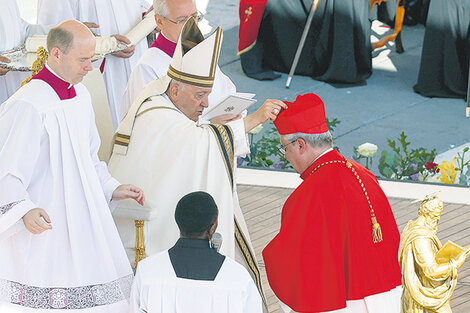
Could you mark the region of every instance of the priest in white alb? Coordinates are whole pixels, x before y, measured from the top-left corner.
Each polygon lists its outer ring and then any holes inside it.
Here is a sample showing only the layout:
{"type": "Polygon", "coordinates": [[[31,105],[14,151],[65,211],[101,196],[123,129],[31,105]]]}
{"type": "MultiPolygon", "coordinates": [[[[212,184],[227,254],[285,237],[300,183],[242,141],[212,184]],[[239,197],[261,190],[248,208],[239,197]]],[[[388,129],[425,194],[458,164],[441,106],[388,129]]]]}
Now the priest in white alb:
{"type": "Polygon", "coordinates": [[[114,200],[131,199],[140,205],[144,202],[143,191],[132,185],[122,185],[109,174],[106,164],[99,161],[97,154],[100,144],[89,93],[80,82],[92,68],[91,61],[95,48],[95,39],[89,29],[77,20],[64,21],[48,33],[48,44],[49,55],[47,64],[29,83],[22,87],[0,107],[0,256],[0,313],[14,312],[127,313],[129,309],[128,300],[133,273],[112,218],[110,207],[115,207],[114,200]]]}
{"type": "MultiPolygon", "coordinates": [[[[185,21],[191,16],[197,21],[202,20],[202,14],[198,11],[194,0],[153,0],[153,4],[157,26],[160,31],[156,39],[150,47],[144,53],[132,71],[121,103],[121,120],[122,120],[134,101],[147,84],[166,75],[176,47],[176,43],[180,34],[185,21]]],[[[232,94],[236,92],[236,88],[232,81],[217,66],[212,90],[209,96],[209,108],[215,105],[227,95],[232,94]]],[[[212,123],[225,123],[234,118],[231,114],[215,118],[212,123]]],[[[246,116],[246,111],[241,115],[246,116]]]]}
{"type": "MultiPolygon", "coordinates": [[[[128,44],[129,40],[124,36],[142,20],[142,15],[149,9],[149,4],[144,0],[39,0],[38,7],[38,23],[42,25],[54,25],[62,21],[69,19],[76,19],[83,22],[96,23],[99,27],[93,30],[98,34],[102,36],[110,36],[114,35],[118,40],[128,44]]],[[[142,40],[141,42],[119,53],[107,56],[99,66],[103,74],[106,85],[108,99],[114,127],[116,129],[119,121],[121,100],[130,74],[133,68],[148,46],[146,40],[142,40]]]]}
{"type": "MultiPolygon", "coordinates": [[[[0,15],[0,52],[8,51],[20,47],[24,42],[27,37],[36,34],[47,34],[47,28],[39,25],[30,24],[23,20],[20,15],[16,0],[2,0],[0,15]]],[[[0,67],[0,104],[6,101],[12,94],[18,90],[21,84],[31,73],[29,72],[8,71],[0,67]]],[[[0,56],[0,61],[5,62],[10,62],[11,60],[4,58],[0,56]]]]}
{"type": "Polygon", "coordinates": [[[147,255],[152,255],[171,247],[179,237],[179,232],[173,216],[176,203],[183,195],[196,190],[206,191],[213,196],[219,209],[219,231],[224,239],[220,250],[222,254],[232,257],[247,267],[261,291],[259,273],[243,215],[234,192],[233,169],[234,156],[250,152],[246,132],[269,119],[274,120],[280,109],[286,106],[282,101],[268,100],[254,113],[223,125],[210,124],[201,126],[197,122],[199,117],[208,105],[208,96],[212,88],[222,37],[220,26],[210,37],[204,39],[192,17],[184,25],[167,75],[148,84],[135,101],[117,131],[113,152],[109,164],[110,171],[115,177],[141,186],[148,199],[143,207],[136,206],[131,202],[125,201],[118,205],[114,215],[123,243],[131,258],[135,258],[136,234],[135,220],[144,222],[145,247],[147,255]]]}
{"type": "Polygon", "coordinates": [[[139,262],[131,293],[131,313],[189,313],[193,312],[216,313],[259,313],[263,311],[261,297],[252,279],[246,269],[229,257],[220,254],[217,250],[217,241],[213,239],[218,225],[218,209],[213,198],[208,193],[197,191],[186,195],[179,200],[175,210],[175,219],[180,232],[180,237],[174,246],[139,262]]]}

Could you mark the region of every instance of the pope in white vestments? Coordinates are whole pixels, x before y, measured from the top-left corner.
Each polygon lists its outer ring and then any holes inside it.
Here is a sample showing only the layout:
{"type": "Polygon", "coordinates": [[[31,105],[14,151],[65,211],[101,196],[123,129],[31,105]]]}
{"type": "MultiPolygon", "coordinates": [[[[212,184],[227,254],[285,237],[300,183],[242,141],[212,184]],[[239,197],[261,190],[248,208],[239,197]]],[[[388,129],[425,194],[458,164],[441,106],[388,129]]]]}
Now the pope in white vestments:
{"type": "MultiPolygon", "coordinates": [[[[20,15],[16,1],[17,0],[2,0],[0,15],[0,53],[3,51],[7,51],[18,47],[22,45],[27,37],[37,34],[46,34],[47,32],[46,27],[30,24],[23,20],[20,15]]],[[[4,102],[15,92],[19,89],[21,82],[25,80],[32,73],[28,72],[8,71],[5,76],[0,76],[0,104],[4,102]]]]}
{"type": "Polygon", "coordinates": [[[48,65],[0,107],[0,255],[0,312],[57,312],[102,313],[129,312],[128,300],[133,274],[111,215],[110,201],[131,198],[143,203],[143,195],[141,190],[131,185],[122,185],[109,174],[106,164],[99,161],[97,154],[100,144],[89,93],[80,82],[85,74],[92,69],[91,60],[94,51],[95,39],[89,30],[82,24],[76,21],[67,21],[50,31],[48,65]]]}
{"type": "MultiPolygon", "coordinates": [[[[198,13],[194,0],[180,0],[172,2],[161,0],[154,0],[155,16],[160,32],[153,43],[143,54],[133,69],[128,81],[121,104],[120,115],[120,119],[122,120],[134,101],[147,84],[166,75],[176,47],[176,43],[183,24],[179,21],[185,21],[189,16],[193,16],[197,20],[199,20],[198,13]],[[181,23],[177,24],[171,21],[175,18],[179,18],[176,21],[181,23]],[[166,7],[165,13],[161,12],[162,6],[166,7]]],[[[227,95],[236,92],[236,87],[228,77],[217,66],[212,90],[209,96],[209,108],[217,103],[227,95]]]]}
{"type": "Polygon", "coordinates": [[[245,222],[234,191],[233,170],[234,156],[250,152],[246,132],[270,118],[275,120],[275,115],[285,104],[281,102],[268,100],[252,115],[221,125],[208,124],[200,126],[197,122],[199,117],[207,106],[207,98],[213,84],[222,34],[220,27],[205,40],[191,17],[183,28],[167,75],[147,85],[135,101],[117,131],[114,148],[109,164],[110,171],[116,178],[135,183],[142,187],[147,196],[146,204],[142,207],[137,207],[131,202],[124,202],[117,207],[114,215],[123,243],[131,258],[135,257],[136,232],[133,220],[144,220],[145,249],[148,256],[170,248],[179,237],[179,232],[173,216],[176,203],[183,195],[196,190],[205,191],[213,196],[220,210],[218,231],[224,239],[219,252],[233,258],[247,267],[261,290],[258,269],[245,222]]]}
{"type": "MultiPolygon", "coordinates": [[[[39,0],[38,9],[38,23],[42,25],[55,25],[62,21],[69,19],[76,19],[83,22],[92,22],[98,24],[99,28],[95,29],[96,33],[102,36],[109,36],[119,34],[124,35],[142,20],[142,14],[146,12],[150,5],[144,0],[39,0]]],[[[114,127],[116,129],[119,122],[121,100],[130,74],[133,68],[148,46],[146,40],[142,40],[135,48],[134,53],[130,58],[122,58],[111,55],[105,57],[104,69],[103,73],[106,86],[108,99],[114,127]]]]}

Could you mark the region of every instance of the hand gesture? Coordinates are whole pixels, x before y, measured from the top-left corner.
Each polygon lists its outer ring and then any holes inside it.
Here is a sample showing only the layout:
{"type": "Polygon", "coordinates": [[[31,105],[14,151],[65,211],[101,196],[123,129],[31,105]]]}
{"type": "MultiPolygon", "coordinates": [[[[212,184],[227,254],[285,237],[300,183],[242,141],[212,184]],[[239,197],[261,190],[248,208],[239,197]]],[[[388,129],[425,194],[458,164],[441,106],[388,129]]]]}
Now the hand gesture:
{"type": "Polygon", "coordinates": [[[40,208],[35,208],[26,213],[22,218],[24,223],[27,230],[34,234],[39,234],[47,230],[53,229],[51,225],[50,226],[51,221],[46,211],[40,208]]]}
{"type": "Polygon", "coordinates": [[[116,200],[133,199],[139,203],[140,205],[144,205],[145,197],[143,191],[139,188],[133,185],[129,184],[127,185],[121,185],[116,188],[112,195],[112,200],[116,200]]]}
{"type": "Polygon", "coordinates": [[[277,118],[277,116],[282,108],[287,109],[287,105],[283,102],[279,100],[273,99],[267,99],[264,103],[254,114],[257,114],[259,119],[260,123],[261,124],[265,122],[269,119],[273,121],[277,118]]]}
{"type": "Polygon", "coordinates": [[[273,121],[277,118],[277,116],[282,108],[287,109],[287,105],[283,102],[279,100],[273,99],[267,99],[264,103],[257,111],[250,115],[249,115],[244,119],[245,123],[245,130],[247,133],[252,129],[257,126],[264,123],[269,119],[273,121]]]}
{"type": "MultiPolygon", "coordinates": [[[[0,76],[6,75],[7,72],[9,72],[9,69],[5,69],[0,67],[0,76]]],[[[5,57],[1,56],[0,55],[0,60],[1,62],[10,63],[11,61],[11,60],[5,57]]]]}
{"type": "Polygon", "coordinates": [[[234,121],[241,118],[241,114],[237,115],[231,114],[222,114],[224,115],[217,116],[210,120],[211,124],[225,124],[229,122],[234,121]]]}
{"type": "MultiPolygon", "coordinates": [[[[126,49],[119,52],[113,53],[114,56],[122,58],[127,58],[131,57],[134,53],[135,49],[135,46],[133,45],[131,46],[130,46],[126,49]]],[[[126,37],[122,35],[113,35],[110,37],[114,37],[116,38],[118,42],[123,42],[121,43],[129,44],[131,43],[129,39],[126,37]]]]}

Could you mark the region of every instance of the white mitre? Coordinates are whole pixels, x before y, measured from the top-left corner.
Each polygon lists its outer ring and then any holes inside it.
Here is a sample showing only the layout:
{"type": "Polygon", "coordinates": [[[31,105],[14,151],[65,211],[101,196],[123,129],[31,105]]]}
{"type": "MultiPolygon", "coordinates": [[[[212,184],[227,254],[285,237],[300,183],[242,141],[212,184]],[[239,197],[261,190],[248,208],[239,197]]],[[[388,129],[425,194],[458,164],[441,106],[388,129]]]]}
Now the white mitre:
{"type": "Polygon", "coordinates": [[[194,19],[191,16],[185,23],[177,43],[175,51],[168,70],[167,75],[149,83],[145,87],[134,101],[127,114],[120,124],[115,137],[113,152],[119,154],[126,155],[136,115],[142,104],[147,98],[165,93],[172,79],[195,86],[206,88],[211,88],[213,84],[223,36],[222,30],[220,26],[210,35],[205,40],[194,19]]]}

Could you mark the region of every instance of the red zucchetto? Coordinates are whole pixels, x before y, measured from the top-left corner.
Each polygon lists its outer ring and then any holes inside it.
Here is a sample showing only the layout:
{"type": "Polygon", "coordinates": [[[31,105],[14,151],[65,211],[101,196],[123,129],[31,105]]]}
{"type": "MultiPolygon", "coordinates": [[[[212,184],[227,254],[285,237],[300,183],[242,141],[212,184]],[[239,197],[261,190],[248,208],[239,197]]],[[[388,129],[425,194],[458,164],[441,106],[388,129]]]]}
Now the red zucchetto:
{"type": "Polygon", "coordinates": [[[325,111],[323,102],[317,95],[310,93],[303,95],[298,95],[295,102],[290,102],[284,101],[289,108],[281,111],[274,122],[274,124],[280,135],[290,134],[299,132],[303,133],[314,134],[324,133],[329,130],[326,121],[325,111]]]}

